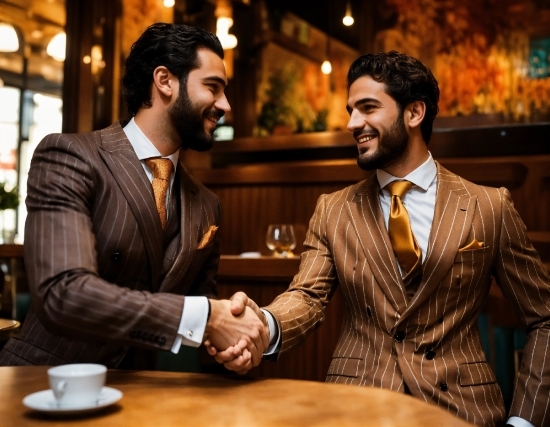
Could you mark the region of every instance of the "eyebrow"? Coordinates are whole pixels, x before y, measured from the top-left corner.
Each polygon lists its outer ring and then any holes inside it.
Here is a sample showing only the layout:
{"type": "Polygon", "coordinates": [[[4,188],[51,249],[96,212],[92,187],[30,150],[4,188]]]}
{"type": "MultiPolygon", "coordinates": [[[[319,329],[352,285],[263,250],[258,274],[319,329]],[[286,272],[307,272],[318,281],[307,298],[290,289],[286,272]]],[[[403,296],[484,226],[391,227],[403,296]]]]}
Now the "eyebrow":
{"type": "Polygon", "coordinates": [[[222,78],[218,76],[208,76],[203,79],[204,82],[216,82],[220,84],[225,88],[227,85],[227,81],[222,78]]]}

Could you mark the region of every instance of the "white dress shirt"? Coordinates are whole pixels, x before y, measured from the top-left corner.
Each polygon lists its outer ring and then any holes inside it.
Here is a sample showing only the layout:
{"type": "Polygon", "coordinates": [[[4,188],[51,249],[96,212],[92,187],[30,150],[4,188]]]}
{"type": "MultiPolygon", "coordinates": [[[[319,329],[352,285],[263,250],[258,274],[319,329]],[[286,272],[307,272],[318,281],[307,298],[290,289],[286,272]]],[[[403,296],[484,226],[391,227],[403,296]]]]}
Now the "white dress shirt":
{"type": "MultiPolygon", "coordinates": [[[[208,301],[206,297],[196,297],[186,296],[182,316],[178,330],[178,334],[171,349],[172,353],[178,353],[182,344],[193,347],[198,347],[202,342],[207,321],[208,311],[208,301]]],[[[128,124],[123,129],[135,152],[142,165],[142,166],[150,181],[152,182],[153,178],[152,172],[146,164],[145,159],[153,157],[163,157],[157,149],[152,143],[143,133],[132,118],[128,124]]],[[[167,210],[167,216],[169,211],[168,206],[170,200],[172,188],[179,158],[179,149],[171,155],[164,157],[171,160],[174,166],[170,176],[170,183],[166,198],[167,210]]]]}

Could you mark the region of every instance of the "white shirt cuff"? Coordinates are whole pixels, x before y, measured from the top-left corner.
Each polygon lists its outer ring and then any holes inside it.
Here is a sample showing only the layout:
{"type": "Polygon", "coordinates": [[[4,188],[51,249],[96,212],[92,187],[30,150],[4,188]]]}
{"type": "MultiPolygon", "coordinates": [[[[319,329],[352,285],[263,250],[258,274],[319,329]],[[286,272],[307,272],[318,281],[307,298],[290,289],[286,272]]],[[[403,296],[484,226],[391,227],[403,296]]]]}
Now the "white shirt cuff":
{"type": "Polygon", "coordinates": [[[535,427],[534,425],[527,421],[522,418],[515,416],[513,416],[508,419],[507,424],[509,424],[515,427],[535,427]]]}
{"type": "Polygon", "coordinates": [[[209,307],[208,300],[206,297],[185,297],[181,320],[178,330],[178,333],[171,349],[172,353],[178,353],[182,344],[183,345],[194,347],[199,347],[202,343],[206,327],[209,307]]]}
{"type": "Polygon", "coordinates": [[[511,426],[518,427],[536,427],[528,421],[524,420],[523,418],[517,417],[510,417],[506,423],[506,424],[510,424],[511,426]]]}
{"type": "Polygon", "coordinates": [[[265,316],[268,324],[269,332],[269,342],[270,344],[266,351],[262,354],[267,355],[271,355],[276,354],[279,350],[281,340],[279,331],[278,326],[272,314],[268,310],[261,309],[265,316]]]}

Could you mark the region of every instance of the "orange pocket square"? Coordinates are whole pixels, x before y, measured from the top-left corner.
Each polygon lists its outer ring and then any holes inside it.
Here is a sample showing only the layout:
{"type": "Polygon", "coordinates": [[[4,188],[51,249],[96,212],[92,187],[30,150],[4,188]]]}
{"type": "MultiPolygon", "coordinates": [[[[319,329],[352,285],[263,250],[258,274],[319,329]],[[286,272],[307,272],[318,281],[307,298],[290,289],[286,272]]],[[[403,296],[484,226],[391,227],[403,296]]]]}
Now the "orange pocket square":
{"type": "Polygon", "coordinates": [[[197,247],[197,249],[201,249],[207,246],[213,239],[217,231],[218,227],[218,226],[211,225],[204,235],[203,236],[200,242],[197,247]]]}
{"type": "Polygon", "coordinates": [[[480,249],[484,247],[485,247],[484,242],[480,242],[475,239],[474,240],[465,246],[459,249],[459,252],[467,251],[469,250],[480,249]]]}

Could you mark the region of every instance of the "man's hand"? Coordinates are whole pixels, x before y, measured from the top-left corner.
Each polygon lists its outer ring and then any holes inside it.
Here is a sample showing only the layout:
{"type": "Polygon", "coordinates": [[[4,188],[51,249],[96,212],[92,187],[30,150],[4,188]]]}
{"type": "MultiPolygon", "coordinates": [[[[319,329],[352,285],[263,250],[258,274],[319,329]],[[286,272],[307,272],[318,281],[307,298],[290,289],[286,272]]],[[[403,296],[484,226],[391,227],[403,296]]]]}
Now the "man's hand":
{"type": "Polygon", "coordinates": [[[269,333],[264,315],[255,303],[243,293],[238,293],[232,297],[236,301],[220,300],[210,300],[211,308],[211,315],[206,327],[207,347],[210,354],[216,353],[218,349],[223,349],[223,358],[216,357],[217,361],[221,363],[231,360],[231,364],[225,366],[239,373],[245,373],[252,367],[256,366],[260,363],[262,355],[269,345],[269,333]],[[246,304],[251,301],[252,308],[246,304]],[[261,314],[259,318],[257,313],[261,314]]]}
{"type": "Polygon", "coordinates": [[[242,340],[236,345],[228,347],[219,347],[210,340],[205,341],[205,345],[209,354],[213,356],[218,363],[222,363],[227,369],[232,370],[239,374],[244,374],[253,367],[257,366],[260,363],[262,354],[268,348],[269,334],[266,317],[255,302],[242,292],[238,292],[231,297],[230,311],[234,316],[239,317],[248,310],[252,310],[263,323],[263,327],[267,334],[266,345],[261,350],[258,357],[245,345],[246,341],[242,340]]]}

